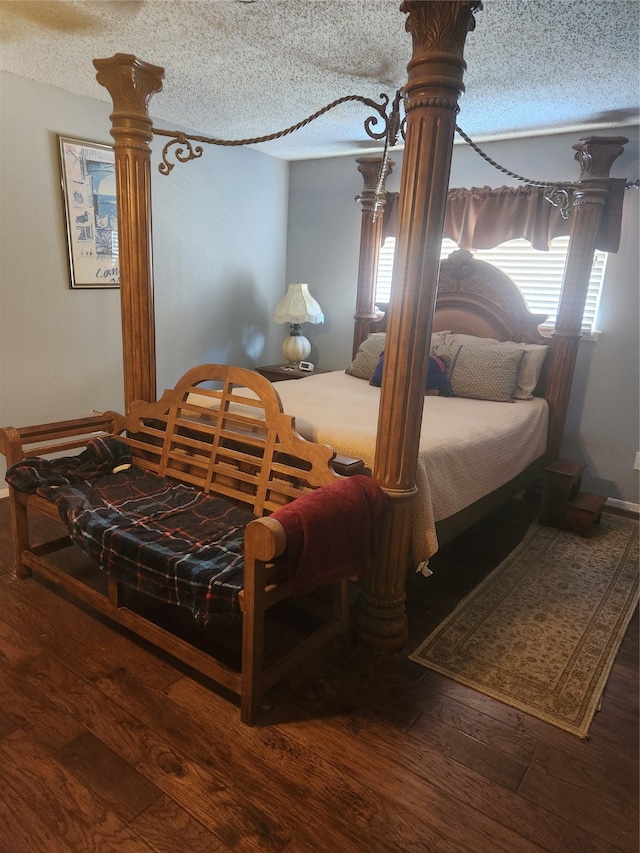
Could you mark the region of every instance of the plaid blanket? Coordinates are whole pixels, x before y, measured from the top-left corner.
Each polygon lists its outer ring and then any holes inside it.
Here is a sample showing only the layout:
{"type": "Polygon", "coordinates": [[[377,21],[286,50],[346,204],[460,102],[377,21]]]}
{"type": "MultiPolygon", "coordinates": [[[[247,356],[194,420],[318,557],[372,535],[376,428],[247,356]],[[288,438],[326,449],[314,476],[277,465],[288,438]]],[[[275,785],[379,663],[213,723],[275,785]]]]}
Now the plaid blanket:
{"type": "Polygon", "coordinates": [[[60,515],[75,543],[105,571],[122,583],[166,603],[189,609],[199,623],[205,625],[239,616],[238,593],[243,588],[244,570],[243,548],[244,528],[254,517],[251,511],[239,508],[224,499],[134,468],[98,479],[93,482],[39,489],[40,493],[56,503],[60,515]]]}
{"type": "Polygon", "coordinates": [[[15,464],[8,469],[5,476],[6,481],[18,491],[28,494],[39,493],[40,489],[52,486],[60,486],[90,481],[132,464],[132,460],[127,445],[111,435],[88,440],[85,450],[78,455],[52,459],[37,457],[29,457],[15,464]]]}

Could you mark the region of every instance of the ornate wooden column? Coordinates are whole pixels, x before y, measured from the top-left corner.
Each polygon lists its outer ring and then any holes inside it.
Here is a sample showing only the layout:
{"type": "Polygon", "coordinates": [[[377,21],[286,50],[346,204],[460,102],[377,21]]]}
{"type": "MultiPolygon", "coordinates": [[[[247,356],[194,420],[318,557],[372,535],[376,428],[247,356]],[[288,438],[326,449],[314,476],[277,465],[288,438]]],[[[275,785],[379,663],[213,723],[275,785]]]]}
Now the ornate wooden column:
{"type": "Polygon", "coordinates": [[[354,357],[360,344],[366,337],[370,330],[371,322],[377,319],[375,308],[375,296],[384,210],[386,199],[386,191],[385,182],[394,165],[393,161],[388,160],[382,176],[380,172],[383,162],[383,157],[363,157],[357,159],[358,169],[364,178],[364,190],[358,198],[362,207],[362,217],[358,281],[352,357],[354,357]]]}
{"type": "Polygon", "coordinates": [[[573,195],[569,248],[564,272],[562,289],[550,353],[546,395],[550,409],[550,420],[547,453],[549,460],[557,459],[560,452],[581,331],[582,321],[600,222],[609,191],[609,174],[614,161],[622,154],[624,144],[629,141],[624,137],[590,137],[582,140],[572,147],[576,150],[575,158],[581,165],[580,184],[573,195]]]}
{"type": "Polygon", "coordinates": [[[392,290],[385,350],[385,363],[374,469],[375,477],[392,503],[381,537],[378,562],[361,596],[357,624],[361,641],[372,650],[388,654],[401,650],[407,641],[404,589],[416,492],[415,478],[431,330],[439,267],[439,261],[458,103],[464,88],[462,80],[466,65],[462,55],[467,34],[475,24],[473,12],[482,5],[478,0],[404,0],[400,10],[410,13],[405,26],[412,36],[413,54],[408,66],[408,81],[405,87],[406,132],[392,290]]]}
{"type": "Polygon", "coordinates": [[[155,324],[154,320],[151,235],[150,142],[152,138],[152,123],[148,113],[148,103],[152,94],[161,90],[164,69],[141,61],[131,54],[117,54],[108,59],[94,60],[97,81],[109,91],[113,101],[112,125],[111,134],[114,139],[118,225],[125,410],[129,410],[131,403],[138,399],[152,402],[156,400],[155,324]]]}

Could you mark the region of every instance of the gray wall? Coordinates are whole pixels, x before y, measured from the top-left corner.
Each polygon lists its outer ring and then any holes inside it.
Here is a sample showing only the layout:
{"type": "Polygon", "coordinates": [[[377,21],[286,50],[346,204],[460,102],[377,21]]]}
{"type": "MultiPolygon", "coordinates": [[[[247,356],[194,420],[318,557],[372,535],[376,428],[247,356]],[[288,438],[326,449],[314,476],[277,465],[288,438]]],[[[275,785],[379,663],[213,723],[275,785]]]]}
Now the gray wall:
{"type": "MultiPolygon", "coordinates": [[[[109,105],[4,73],[0,77],[0,184],[2,191],[0,214],[0,424],[18,426],[92,414],[92,410],[123,409],[123,393],[119,290],[70,290],[61,194],[57,134],[110,144],[109,105]]],[[[284,292],[289,164],[252,149],[209,148],[200,160],[176,167],[168,178],[157,174],[158,146],[154,140],[152,189],[158,391],[171,386],[189,367],[209,361],[226,361],[245,366],[280,361],[283,330],[272,322],[273,309],[284,292]]],[[[4,483],[4,459],[0,457],[0,488],[4,483]]]]}
{"type": "MultiPolygon", "coordinates": [[[[623,502],[639,504],[638,472],[633,470],[634,456],[640,445],[638,416],[639,350],[638,190],[628,190],[625,195],[621,250],[608,258],[598,324],[602,333],[598,341],[581,341],[562,454],[585,461],[589,467],[583,481],[583,487],[623,502]]],[[[341,369],[350,363],[358,264],[361,209],[354,199],[364,186],[354,156],[327,160],[303,161],[291,163],[287,280],[306,280],[325,312],[325,325],[304,328],[313,345],[312,359],[324,368],[341,369]]],[[[489,143],[482,146],[489,156],[509,170],[533,180],[575,180],[580,176],[572,148],[580,134],[559,134],[554,136],[489,143]]],[[[450,186],[495,186],[517,183],[485,162],[467,145],[454,146],[450,186]]],[[[623,155],[616,162],[611,175],[635,180],[638,176],[638,126],[608,131],[604,135],[623,135],[630,139],[623,155]]],[[[402,152],[391,154],[396,165],[387,185],[390,190],[399,189],[402,152]]]]}

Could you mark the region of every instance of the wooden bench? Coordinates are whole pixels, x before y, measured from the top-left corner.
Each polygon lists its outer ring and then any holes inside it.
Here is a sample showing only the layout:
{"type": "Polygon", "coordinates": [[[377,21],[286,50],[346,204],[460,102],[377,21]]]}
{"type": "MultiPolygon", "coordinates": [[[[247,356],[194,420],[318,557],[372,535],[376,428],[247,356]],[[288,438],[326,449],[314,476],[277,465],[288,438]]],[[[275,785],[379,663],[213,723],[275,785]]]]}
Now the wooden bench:
{"type": "Polygon", "coordinates": [[[100,590],[65,569],[64,548],[74,547],[66,535],[41,544],[32,545],[29,528],[29,510],[60,520],[55,503],[40,494],[26,494],[9,486],[17,573],[23,579],[35,572],[81,601],[164,650],[240,696],[242,722],[253,725],[258,717],[263,692],[336,637],[348,638],[349,614],[347,579],[331,583],[327,619],[272,663],[265,660],[265,614],[276,604],[291,597],[292,584],[285,565],[287,538],[284,526],[269,514],[316,489],[344,480],[334,469],[349,474],[363,470],[358,460],[336,460],[331,448],[304,440],[295,431],[292,418],[282,412],[280,401],[271,383],[251,370],[225,365],[203,365],[190,371],[156,403],[136,402],[127,416],[112,413],[18,429],[10,427],[0,430],[0,447],[10,467],[31,456],[53,459],[84,448],[97,436],[117,436],[126,444],[136,469],[224,498],[236,506],[249,507],[255,517],[244,530],[244,581],[237,597],[242,619],[241,664],[238,670],[130,606],[131,590],[109,574],[100,590]]]}

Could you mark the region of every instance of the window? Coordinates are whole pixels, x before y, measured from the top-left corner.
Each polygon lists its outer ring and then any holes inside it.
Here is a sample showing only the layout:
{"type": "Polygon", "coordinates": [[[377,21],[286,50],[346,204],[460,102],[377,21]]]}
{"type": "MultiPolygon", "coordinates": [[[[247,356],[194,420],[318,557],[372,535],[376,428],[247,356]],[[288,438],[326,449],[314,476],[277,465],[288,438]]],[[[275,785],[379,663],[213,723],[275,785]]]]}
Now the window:
{"type": "MultiPolygon", "coordinates": [[[[563,274],[570,237],[560,237],[554,239],[548,252],[537,251],[524,239],[513,240],[489,250],[479,250],[473,253],[478,259],[487,261],[502,270],[519,286],[530,312],[548,314],[548,319],[541,328],[551,329],[555,320],[560,294],[563,274]]],[[[583,335],[592,335],[595,331],[598,310],[607,254],[596,250],[590,279],[582,326],[583,335]]],[[[389,302],[395,238],[388,238],[380,251],[376,297],[376,301],[383,303],[389,302]]],[[[445,258],[458,247],[452,240],[444,238],[442,245],[441,259],[445,258]]]]}

